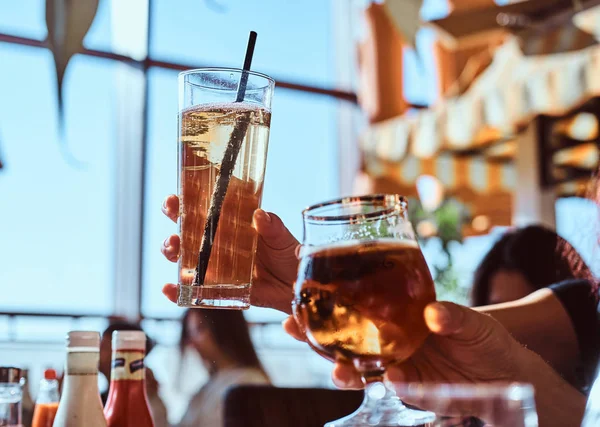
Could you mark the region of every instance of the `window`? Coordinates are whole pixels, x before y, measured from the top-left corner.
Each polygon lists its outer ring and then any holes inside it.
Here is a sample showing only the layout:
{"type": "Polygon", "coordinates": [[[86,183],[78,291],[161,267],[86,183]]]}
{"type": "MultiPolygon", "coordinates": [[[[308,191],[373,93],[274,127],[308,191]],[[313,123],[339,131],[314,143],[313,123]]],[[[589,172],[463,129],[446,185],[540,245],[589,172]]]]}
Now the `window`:
{"type": "Polygon", "coordinates": [[[54,68],[49,52],[41,49],[0,43],[0,94],[0,130],[4,167],[0,172],[0,181],[3,209],[0,231],[4,244],[1,253],[0,281],[10,292],[3,291],[0,310],[7,311],[89,314],[108,314],[112,313],[113,245],[113,220],[115,183],[113,179],[114,157],[113,75],[116,64],[111,61],[83,56],[76,56],[70,65],[64,87],[65,123],[64,134],[60,134],[56,102],[56,86],[53,80],[54,68]]]}
{"type": "MultiPolygon", "coordinates": [[[[339,29],[351,24],[340,10],[348,6],[339,0],[298,2],[261,1],[259,5],[241,0],[195,1],[135,0],[135,6],[149,7],[149,22],[127,25],[132,6],[113,0],[101,0],[94,22],[84,41],[85,53],[73,57],[64,78],[64,128],[59,125],[54,64],[50,51],[42,46],[46,33],[44,0],[0,2],[0,154],[5,167],[0,172],[3,213],[0,225],[3,297],[0,301],[0,351],[16,364],[28,365],[32,371],[31,383],[35,385],[43,366],[62,366],[64,334],[71,329],[103,330],[110,315],[141,315],[148,334],[159,343],[149,362],[175,403],[176,389],[173,372],[166,368],[177,361],[178,318],[183,312],[160,294],[163,283],[177,280],[176,267],[160,255],[160,243],[177,228],[159,210],[165,195],[176,192],[177,71],[192,66],[241,66],[249,29],[259,31],[259,40],[252,68],[273,75],[280,84],[275,94],[263,207],[280,215],[298,239],[302,236],[300,211],[307,205],[340,195],[340,174],[349,168],[339,166],[341,146],[354,136],[352,93],[333,90],[352,86],[348,69],[340,80],[333,52],[351,59],[353,45],[350,38],[344,45],[345,55],[339,48],[339,29]],[[140,277],[124,275],[119,254],[138,253],[140,277]],[[125,76],[147,84],[147,96],[123,84],[123,71],[137,70],[138,76],[125,76]],[[123,208],[124,195],[133,194],[143,201],[143,216],[123,208]],[[134,97],[147,106],[146,114],[129,111],[123,101],[134,97]],[[146,131],[144,143],[127,140],[137,133],[127,126],[146,131]],[[124,169],[145,170],[143,182],[124,169]],[[124,239],[117,231],[130,225],[132,238],[124,239]],[[140,42],[149,37],[149,55],[140,42]]],[[[284,315],[265,309],[252,309],[246,312],[257,348],[277,385],[329,385],[329,363],[283,333],[278,323],[284,315]],[[292,359],[311,360],[307,373],[291,377],[286,367],[292,359]]]]}
{"type": "Polygon", "coordinates": [[[421,28],[416,36],[416,44],[415,49],[406,49],[403,56],[405,62],[404,91],[405,96],[408,102],[415,105],[430,105],[434,103],[438,94],[435,59],[434,52],[435,31],[430,28],[421,28]]]}
{"type": "Polygon", "coordinates": [[[599,244],[600,232],[598,228],[598,222],[600,218],[600,212],[597,204],[593,201],[581,198],[571,197],[557,200],[556,205],[556,225],[557,233],[571,243],[576,250],[577,250],[597,278],[600,274],[600,248],[599,244]]]}
{"type": "Polygon", "coordinates": [[[97,12],[93,22],[92,26],[84,38],[84,47],[91,49],[96,49],[102,51],[114,51],[112,46],[111,33],[112,28],[111,21],[111,12],[112,0],[101,0],[99,3],[97,12]]]}
{"type": "Polygon", "coordinates": [[[181,315],[181,310],[171,303],[161,294],[160,290],[166,282],[177,283],[177,266],[166,260],[160,252],[160,245],[168,235],[177,233],[177,226],[162,214],[160,207],[166,196],[177,192],[177,93],[177,73],[171,70],[153,69],[149,71],[148,117],[147,130],[148,136],[147,156],[144,209],[144,226],[142,311],[144,315],[156,317],[173,317],[181,315]]]}
{"type": "MultiPolygon", "coordinates": [[[[438,287],[437,292],[437,299],[449,301],[465,305],[469,305],[469,297],[475,271],[478,266],[485,256],[505,230],[505,227],[495,227],[488,235],[473,236],[467,237],[461,243],[457,242],[451,242],[448,248],[453,262],[452,269],[453,275],[457,280],[457,288],[446,289],[442,287],[438,287]]],[[[431,238],[426,243],[421,246],[423,254],[430,269],[435,265],[442,267],[447,266],[447,255],[442,248],[442,241],[438,238],[431,238]]]]}
{"type": "MultiPolygon", "coordinates": [[[[250,2],[233,1],[213,2],[184,1],[181,7],[173,8],[168,1],[157,0],[152,3],[150,53],[155,59],[237,67],[243,58],[248,31],[255,28],[260,35],[252,68],[283,78],[292,78],[302,83],[333,84],[335,74],[330,52],[332,40],[330,3],[321,1],[293,5],[269,0],[261,3],[260,9],[250,2]],[[305,14],[314,17],[310,32],[302,30],[305,14]],[[232,31],[224,31],[223,27],[232,27],[232,31]]],[[[273,103],[273,114],[263,204],[263,208],[279,214],[296,237],[301,238],[301,210],[310,204],[332,198],[339,194],[338,145],[338,113],[341,101],[330,97],[277,87],[273,103]]],[[[163,216],[159,208],[166,194],[176,193],[176,158],[177,72],[152,67],[149,72],[147,175],[145,184],[142,311],[145,316],[159,317],[180,315],[181,311],[166,300],[159,291],[164,283],[176,281],[176,268],[162,257],[159,251],[160,245],[167,236],[177,231],[176,226],[163,216]]],[[[274,319],[266,310],[252,310],[248,316],[255,320],[274,319]]]]}
{"type": "MultiPolygon", "coordinates": [[[[277,213],[298,239],[302,238],[301,210],[308,205],[335,197],[339,191],[337,160],[337,110],[339,101],[333,98],[301,93],[284,89],[277,89],[274,97],[273,114],[263,201],[263,208],[277,213]]],[[[177,191],[176,173],[177,133],[175,118],[177,111],[177,73],[169,70],[152,69],[149,74],[149,85],[148,156],[145,205],[143,296],[142,309],[145,316],[160,317],[178,315],[181,311],[162,296],[159,291],[164,283],[177,281],[176,266],[165,260],[159,251],[160,245],[167,236],[177,232],[177,227],[161,213],[160,206],[165,196],[177,191]]]]}
{"type": "Polygon", "coordinates": [[[241,0],[219,0],[213,1],[181,0],[175,8],[170,0],[153,0],[151,12],[151,32],[150,55],[156,59],[208,66],[240,67],[243,61],[246,41],[250,30],[258,31],[258,40],[253,62],[253,69],[269,74],[279,79],[327,87],[334,86],[336,82],[333,60],[333,1],[309,0],[298,2],[274,0],[247,1],[241,0]]]}
{"type": "Polygon", "coordinates": [[[47,34],[45,22],[45,0],[23,0],[16,2],[4,2],[0,7],[0,32],[17,36],[28,37],[34,39],[41,40],[45,38],[47,34]]]}
{"type": "Polygon", "coordinates": [[[15,366],[24,368],[29,370],[29,385],[31,394],[36,395],[39,382],[43,376],[43,369],[50,367],[54,368],[61,372],[64,365],[65,352],[64,347],[64,338],[69,330],[96,330],[101,331],[107,326],[108,322],[106,318],[94,317],[84,317],[76,319],[67,317],[47,316],[14,316],[0,315],[0,352],[3,366],[15,366]]]}
{"type": "MultiPolygon", "coordinates": [[[[3,255],[11,267],[0,271],[1,280],[12,285],[25,282],[30,292],[13,292],[0,303],[2,311],[113,314],[115,305],[115,246],[121,244],[115,237],[118,194],[124,184],[116,171],[121,153],[116,104],[120,96],[118,83],[120,62],[81,54],[72,59],[64,79],[65,134],[60,134],[53,61],[48,49],[23,46],[19,43],[0,43],[0,58],[5,65],[0,71],[0,86],[5,102],[0,102],[0,140],[5,167],[1,173],[5,204],[19,208],[6,210],[0,232],[14,246],[3,255]]],[[[164,0],[153,0],[150,6],[150,54],[155,62],[174,61],[204,64],[208,59],[219,65],[236,66],[242,56],[249,27],[262,33],[253,68],[302,83],[335,88],[336,75],[331,53],[333,45],[333,1],[293,5],[268,0],[258,8],[240,0],[217,2],[188,1],[175,8],[164,0]],[[311,20],[311,32],[302,31],[304,21],[311,20]],[[236,31],[222,31],[227,25],[236,31]],[[241,49],[238,57],[232,49],[241,49]],[[196,40],[211,41],[198,44],[196,40]]],[[[264,201],[264,207],[279,214],[297,237],[301,237],[300,211],[307,205],[339,195],[338,140],[338,118],[347,101],[339,101],[333,95],[289,90],[284,83],[276,92],[264,201]],[[296,167],[287,167],[292,158],[296,167]]],[[[151,66],[148,71],[148,112],[144,204],[143,291],[142,312],[150,317],[172,316],[180,311],[165,301],[159,291],[163,283],[176,278],[176,270],[159,253],[160,242],[176,229],[158,210],[165,195],[176,191],[176,157],[177,71],[185,65],[164,63],[164,67],[151,66]]],[[[39,41],[46,36],[44,1],[29,1],[1,5],[0,33],[39,41]]],[[[107,52],[114,51],[115,14],[123,12],[111,0],[101,0],[93,25],[83,41],[87,49],[107,52]]]]}
{"type": "Polygon", "coordinates": [[[302,238],[301,210],[309,205],[336,197],[339,192],[339,174],[337,162],[337,112],[339,101],[332,98],[319,97],[311,94],[304,94],[282,89],[275,92],[273,112],[263,203],[264,208],[279,215],[298,240],[302,238]]]}

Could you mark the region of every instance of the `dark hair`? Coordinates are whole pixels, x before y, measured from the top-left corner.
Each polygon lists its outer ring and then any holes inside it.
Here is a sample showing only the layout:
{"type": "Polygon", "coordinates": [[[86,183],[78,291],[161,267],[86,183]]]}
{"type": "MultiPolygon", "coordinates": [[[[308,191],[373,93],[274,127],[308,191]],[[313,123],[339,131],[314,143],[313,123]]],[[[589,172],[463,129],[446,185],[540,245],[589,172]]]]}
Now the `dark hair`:
{"type": "Polygon", "coordinates": [[[520,273],[536,290],[565,280],[577,278],[592,280],[592,274],[577,251],[564,239],[557,235],[554,231],[539,225],[534,225],[509,231],[501,237],[483,259],[475,272],[471,295],[471,302],[473,306],[481,306],[489,304],[490,292],[490,281],[493,275],[502,269],[520,273]]]}
{"type": "MultiPolygon", "coordinates": [[[[112,335],[114,331],[143,331],[143,329],[139,323],[130,322],[123,319],[118,318],[114,318],[109,320],[109,324],[102,334],[102,338],[112,339],[112,335]]],[[[146,354],[149,354],[155,346],[155,342],[147,336],[146,345],[146,354]]]]}
{"type": "Polygon", "coordinates": [[[242,311],[232,310],[204,309],[189,309],[182,318],[182,325],[180,343],[180,351],[182,355],[190,339],[190,335],[188,323],[191,316],[198,316],[202,323],[209,331],[216,345],[232,360],[240,367],[259,369],[268,379],[268,377],[258,357],[250,336],[248,325],[243,315],[242,311]]]}

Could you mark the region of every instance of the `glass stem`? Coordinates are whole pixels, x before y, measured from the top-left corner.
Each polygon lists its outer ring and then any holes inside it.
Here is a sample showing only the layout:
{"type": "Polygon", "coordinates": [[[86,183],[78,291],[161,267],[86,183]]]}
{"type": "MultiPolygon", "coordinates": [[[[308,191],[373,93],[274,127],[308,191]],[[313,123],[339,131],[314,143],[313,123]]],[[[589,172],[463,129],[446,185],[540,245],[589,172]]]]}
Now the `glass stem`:
{"type": "Polygon", "coordinates": [[[385,367],[378,363],[370,364],[361,363],[358,367],[361,374],[361,378],[365,387],[365,396],[361,408],[363,411],[368,412],[368,422],[373,425],[386,425],[387,417],[396,418],[399,412],[405,410],[404,406],[394,391],[387,387],[384,381],[385,367]]]}
{"type": "Polygon", "coordinates": [[[376,368],[369,370],[360,370],[361,375],[361,379],[366,388],[369,384],[378,383],[383,383],[384,381],[385,369],[381,368],[376,368]]]}

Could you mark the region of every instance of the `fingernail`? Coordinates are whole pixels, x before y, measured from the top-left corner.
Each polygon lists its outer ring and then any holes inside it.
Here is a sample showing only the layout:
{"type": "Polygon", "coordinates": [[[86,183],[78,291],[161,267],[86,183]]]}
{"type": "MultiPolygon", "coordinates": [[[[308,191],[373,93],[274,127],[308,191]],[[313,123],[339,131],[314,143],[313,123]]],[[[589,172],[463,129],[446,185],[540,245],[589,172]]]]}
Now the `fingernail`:
{"type": "Polygon", "coordinates": [[[264,216],[265,220],[269,223],[273,222],[272,221],[272,219],[270,215],[265,211],[261,210],[261,211],[264,216]]]}
{"type": "Polygon", "coordinates": [[[338,379],[334,377],[333,376],[332,381],[336,387],[342,389],[340,388],[345,388],[346,384],[338,379]]]}
{"type": "Polygon", "coordinates": [[[441,304],[436,304],[436,309],[438,317],[438,322],[442,325],[446,325],[450,323],[451,321],[451,314],[445,305],[441,304]]]}
{"type": "Polygon", "coordinates": [[[426,309],[425,314],[426,319],[430,326],[436,326],[436,329],[442,329],[451,323],[452,319],[451,313],[445,305],[440,303],[434,303],[429,305],[426,309]]]}
{"type": "Polygon", "coordinates": [[[400,369],[392,367],[388,368],[387,372],[387,376],[390,382],[398,382],[400,383],[405,382],[406,377],[403,372],[400,369]]]}
{"type": "Polygon", "coordinates": [[[272,223],[272,219],[269,214],[265,211],[261,209],[259,209],[258,211],[257,209],[257,214],[261,219],[262,220],[268,223],[272,223]]]}
{"type": "Polygon", "coordinates": [[[162,203],[162,208],[165,212],[167,209],[167,199],[165,198],[162,203]]]}
{"type": "Polygon", "coordinates": [[[170,245],[170,237],[168,237],[164,240],[163,245],[165,247],[169,247],[170,245]]]}

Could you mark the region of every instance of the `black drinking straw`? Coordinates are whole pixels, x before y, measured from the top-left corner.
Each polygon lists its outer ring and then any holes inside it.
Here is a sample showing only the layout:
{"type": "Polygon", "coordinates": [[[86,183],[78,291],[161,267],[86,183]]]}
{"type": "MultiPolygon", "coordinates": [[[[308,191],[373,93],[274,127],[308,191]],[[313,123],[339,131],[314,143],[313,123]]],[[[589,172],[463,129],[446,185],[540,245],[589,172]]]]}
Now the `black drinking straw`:
{"type": "MultiPolygon", "coordinates": [[[[250,114],[245,114],[238,118],[231,134],[229,140],[221,165],[220,171],[213,192],[203,235],[194,278],[193,286],[200,286],[204,284],[206,274],[219,221],[222,207],[243,140],[248,128],[250,121],[250,114]]],[[[244,63],[236,98],[236,102],[242,102],[244,99],[255,45],[257,37],[257,33],[251,30],[249,38],[244,63]]]]}

